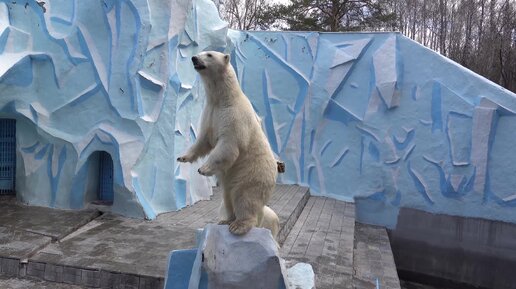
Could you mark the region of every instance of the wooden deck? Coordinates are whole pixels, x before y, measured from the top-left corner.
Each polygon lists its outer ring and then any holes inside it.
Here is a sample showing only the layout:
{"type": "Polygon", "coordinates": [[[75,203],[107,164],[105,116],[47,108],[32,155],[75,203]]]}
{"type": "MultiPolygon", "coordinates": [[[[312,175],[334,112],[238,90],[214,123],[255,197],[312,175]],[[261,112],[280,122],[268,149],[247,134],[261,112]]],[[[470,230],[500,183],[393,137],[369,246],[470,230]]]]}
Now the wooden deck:
{"type": "Polygon", "coordinates": [[[303,262],[311,264],[315,272],[317,289],[342,288],[353,288],[353,251],[355,215],[353,204],[322,197],[310,197],[304,209],[285,242],[281,250],[282,257],[286,259],[288,265],[292,265],[298,262],[303,262]]]}
{"type": "Polygon", "coordinates": [[[323,197],[310,197],[303,211],[292,229],[281,250],[281,255],[287,261],[287,265],[291,266],[299,262],[310,263],[314,269],[317,289],[365,289],[376,288],[376,279],[381,288],[396,289],[400,288],[399,282],[387,234],[384,228],[355,223],[355,207],[353,203],[348,203],[323,197]]]}

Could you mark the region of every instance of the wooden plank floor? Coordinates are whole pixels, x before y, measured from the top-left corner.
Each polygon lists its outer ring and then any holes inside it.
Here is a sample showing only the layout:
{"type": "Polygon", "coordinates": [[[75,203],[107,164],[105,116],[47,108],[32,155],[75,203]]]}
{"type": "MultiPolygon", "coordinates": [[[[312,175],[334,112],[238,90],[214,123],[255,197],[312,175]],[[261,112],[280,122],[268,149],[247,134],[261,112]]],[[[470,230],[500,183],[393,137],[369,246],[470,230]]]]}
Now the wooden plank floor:
{"type": "Polygon", "coordinates": [[[315,271],[317,289],[330,289],[353,288],[353,248],[354,242],[355,208],[353,204],[322,197],[310,197],[305,207],[283,245],[281,249],[281,256],[286,259],[288,268],[298,262],[303,262],[311,264],[315,271]]]}

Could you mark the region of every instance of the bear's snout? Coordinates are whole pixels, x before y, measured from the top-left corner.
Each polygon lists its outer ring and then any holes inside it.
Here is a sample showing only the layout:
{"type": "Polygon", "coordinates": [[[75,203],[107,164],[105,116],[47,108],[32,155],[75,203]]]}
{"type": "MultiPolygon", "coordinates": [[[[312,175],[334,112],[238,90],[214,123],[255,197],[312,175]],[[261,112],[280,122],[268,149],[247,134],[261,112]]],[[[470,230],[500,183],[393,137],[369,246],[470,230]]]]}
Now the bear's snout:
{"type": "Polygon", "coordinates": [[[196,70],[201,70],[206,68],[206,67],[203,63],[199,58],[200,57],[194,56],[191,58],[192,60],[193,65],[196,70]]]}

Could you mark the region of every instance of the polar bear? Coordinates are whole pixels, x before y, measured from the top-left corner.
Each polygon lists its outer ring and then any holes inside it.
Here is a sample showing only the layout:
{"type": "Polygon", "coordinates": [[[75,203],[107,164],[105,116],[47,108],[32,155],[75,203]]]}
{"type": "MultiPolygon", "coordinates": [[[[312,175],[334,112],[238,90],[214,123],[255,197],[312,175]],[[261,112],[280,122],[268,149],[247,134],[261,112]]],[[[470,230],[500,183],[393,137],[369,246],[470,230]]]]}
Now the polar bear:
{"type": "MultiPolygon", "coordinates": [[[[207,99],[201,118],[200,131],[195,142],[184,155],[178,158],[178,162],[194,162],[200,157],[208,155],[206,162],[199,168],[198,172],[203,175],[208,176],[216,175],[223,191],[223,201],[227,217],[220,221],[219,224],[229,224],[230,232],[237,235],[245,234],[254,226],[259,225],[259,221],[263,220],[265,207],[274,189],[277,175],[277,162],[249,99],[245,96],[240,87],[234,70],[230,63],[230,56],[219,52],[207,51],[192,57],[193,66],[200,75],[204,85],[207,99]]],[[[272,223],[279,223],[273,219],[272,223]]]]}

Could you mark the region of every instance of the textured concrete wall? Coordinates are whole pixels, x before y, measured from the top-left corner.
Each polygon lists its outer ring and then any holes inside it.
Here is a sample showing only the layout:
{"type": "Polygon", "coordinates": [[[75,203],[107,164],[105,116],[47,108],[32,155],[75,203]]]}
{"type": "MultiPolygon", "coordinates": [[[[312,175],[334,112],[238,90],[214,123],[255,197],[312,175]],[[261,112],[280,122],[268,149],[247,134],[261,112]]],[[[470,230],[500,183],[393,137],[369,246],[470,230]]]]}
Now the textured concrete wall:
{"type": "Polygon", "coordinates": [[[438,215],[411,209],[401,209],[396,229],[390,231],[390,238],[397,268],[401,278],[412,279],[422,282],[427,282],[443,288],[453,284],[466,284],[481,288],[490,288],[505,289],[514,288],[516,281],[514,270],[516,266],[516,225],[497,221],[445,215],[438,215]]]}

